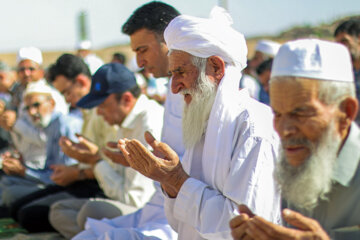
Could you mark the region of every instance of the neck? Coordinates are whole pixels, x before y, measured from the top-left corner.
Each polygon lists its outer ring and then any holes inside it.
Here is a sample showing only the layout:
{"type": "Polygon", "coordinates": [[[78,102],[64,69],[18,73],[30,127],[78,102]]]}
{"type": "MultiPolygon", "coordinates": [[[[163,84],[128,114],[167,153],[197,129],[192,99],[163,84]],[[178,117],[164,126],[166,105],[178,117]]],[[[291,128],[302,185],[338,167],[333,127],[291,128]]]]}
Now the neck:
{"type": "Polygon", "coordinates": [[[356,71],[359,71],[360,69],[360,58],[357,59],[353,61],[353,66],[356,71]]]}

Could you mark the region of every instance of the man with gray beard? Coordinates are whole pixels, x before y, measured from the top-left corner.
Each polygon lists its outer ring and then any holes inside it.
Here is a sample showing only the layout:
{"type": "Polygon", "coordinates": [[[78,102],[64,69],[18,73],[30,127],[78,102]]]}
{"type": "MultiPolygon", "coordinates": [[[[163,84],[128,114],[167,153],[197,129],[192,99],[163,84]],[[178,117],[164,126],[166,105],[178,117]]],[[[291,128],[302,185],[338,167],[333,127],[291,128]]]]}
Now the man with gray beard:
{"type": "Polygon", "coordinates": [[[228,224],[229,219],[238,214],[237,205],[241,203],[249,204],[251,210],[265,217],[268,221],[280,223],[280,197],[273,178],[273,171],[279,142],[271,123],[272,115],[268,107],[251,98],[246,89],[238,90],[241,71],[246,65],[247,48],[244,37],[230,26],[231,17],[221,8],[214,8],[209,19],[181,15],[171,20],[164,33],[164,38],[169,49],[169,69],[172,75],[171,89],[174,94],[182,94],[185,102],[183,117],[183,137],[186,151],[181,163],[175,152],[167,145],[154,139],[149,133],[145,134],[146,141],[154,148],[154,154],[149,151],[137,140],[120,139],[118,146],[123,153],[130,166],[153,180],[160,182],[165,200],[164,207],[167,219],[172,228],[178,233],[178,239],[231,239],[231,233],[228,224]]]}
{"type": "Polygon", "coordinates": [[[283,45],[274,59],[270,84],[270,94],[271,106],[275,115],[274,124],[276,130],[281,138],[282,146],[279,159],[274,174],[282,192],[283,202],[283,219],[291,228],[275,225],[254,214],[244,206],[239,206],[243,213],[231,220],[231,224],[233,239],[331,239],[359,239],[360,209],[358,202],[360,198],[360,147],[360,131],[354,120],[358,111],[358,102],[356,98],[350,55],[346,48],[340,44],[314,39],[303,39],[289,42],[283,45]]]}

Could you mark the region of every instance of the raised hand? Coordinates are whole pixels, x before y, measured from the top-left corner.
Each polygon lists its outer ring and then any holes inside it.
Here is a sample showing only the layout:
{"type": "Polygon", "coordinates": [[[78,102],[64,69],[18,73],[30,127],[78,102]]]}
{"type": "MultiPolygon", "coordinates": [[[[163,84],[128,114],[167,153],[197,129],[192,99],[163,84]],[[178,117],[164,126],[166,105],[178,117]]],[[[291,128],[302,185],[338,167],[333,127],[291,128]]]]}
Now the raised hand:
{"type": "MultiPolygon", "coordinates": [[[[123,154],[120,150],[115,150],[113,151],[108,149],[104,147],[105,148],[102,148],[103,153],[115,163],[120,164],[124,166],[130,166],[128,162],[126,160],[123,154]]],[[[107,145],[109,148],[118,149],[118,144],[115,142],[108,142],[107,145]]]]}
{"type": "Polygon", "coordinates": [[[189,176],[183,169],[176,152],[171,149],[167,144],[157,141],[149,132],[145,132],[145,139],[154,150],[154,154],[150,151],[142,144],[137,140],[119,139],[118,146],[123,153],[126,160],[132,168],[138,171],[144,175],[156,181],[160,182],[163,188],[170,196],[175,197],[183,184],[189,176]]]}

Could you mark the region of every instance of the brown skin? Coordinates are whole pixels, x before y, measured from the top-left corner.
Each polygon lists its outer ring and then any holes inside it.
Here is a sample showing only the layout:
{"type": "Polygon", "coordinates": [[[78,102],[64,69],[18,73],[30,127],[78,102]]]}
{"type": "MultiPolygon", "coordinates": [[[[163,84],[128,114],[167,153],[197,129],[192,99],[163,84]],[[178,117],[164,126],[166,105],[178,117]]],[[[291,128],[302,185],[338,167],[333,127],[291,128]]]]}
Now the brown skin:
{"type": "MultiPolygon", "coordinates": [[[[171,89],[174,94],[178,94],[182,90],[186,89],[190,89],[194,87],[199,74],[198,70],[192,63],[191,59],[191,55],[185,52],[181,51],[173,51],[169,57],[169,68],[172,75],[172,82],[171,89]]],[[[206,69],[206,74],[212,82],[218,84],[224,75],[225,65],[224,61],[220,57],[212,56],[208,58],[206,69]]],[[[184,96],[184,100],[188,105],[191,101],[192,97],[189,93],[184,96]]]]}
{"type": "MultiPolygon", "coordinates": [[[[348,134],[351,123],[354,119],[358,110],[358,103],[355,98],[347,97],[341,102],[339,107],[324,104],[319,100],[317,95],[318,87],[318,82],[310,79],[303,79],[299,82],[290,80],[282,80],[272,81],[270,85],[270,97],[271,105],[275,114],[274,123],[275,128],[282,140],[293,138],[305,138],[313,142],[317,142],[329,125],[331,119],[335,119],[335,129],[334,134],[338,135],[344,142],[348,134]]],[[[271,223],[258,216],[254,216],[252,212],[246,207],[240,205],[239,210],[241,214],[230,221],[230,225],[234,239],[321,239],[328,240],[329,238],[316,220],[306,217],[297,212],[286,209],[283,210],[283,217],[285,221],[298,229],[288,228],[271,223]]],[[[289,163],[294,166],[301,166],[309,156],[310,150],[303,146],[286,146],[284,150],[289,163]]]]}
{"type": "Polygon", "coordinates": [[[153,32],[144,28],[143,28],[130,35],[131,45],[132,50],[136,53],[138,67],[143,67],[149,72],[153,74],[155,78],[168,76],[168,61],[167,57],[168,49],[165,43],[162,39],[162,36],[158,36],[153,32]]]}
{"type": "Polygon", "coordinates": [[[49,168],[53,169],[53,173],[51,176],[52,181],[58,185],[61,186],[67,186],[79,180],[92,179],[96,178],[95,177],[92,168],[84,169],[84,176],[81,176],[80,171],[81,171],[77,166],[77,165],[72,166],[58,165],[53,165],[49,168]],[[85,177],[81,179],[80,178],[80,177],[85,177]]]}
{"type": "Polygon", "coordinates": [[[104,147],[105,148],[102,148],[103,153],[110,159],[114,162],[118,164],[120,164],[127,167],[130,166],[130,165],[125,158],[121,151],[119,150],[118,149],[118,143],[114,142],[108,142],[107,145],[108,148],[117,149],[117,150],[110,150],[104,147]]]}
{"type": "Polygon", "coordinates": [[[2,163],[2,168],[5,174],[10,175],[21,176],[21,177],[25,176],[26,167],[23,164],[21,159],[12,157],[10,152],[7,152],[2,155],[3,160],[2,163]]]}
{"type": "Polygon", "coordinates": [[[38,64],[31,60],[26,59],[26,60],[21,61],[18,65],[18,75],[20,83],[26,86],[29,82],[37,81],[44,77],[44,71],[40,68],[39,64],[38,64]]]}
{"type": "Polygon", "coordinates": [[[114,124],[121,126],[122,123],[126,117],[131,111],[135,105],[137,100],[129,91],[123,93],[120,100],[117,100],[115,94],[112,94],[107,97],[97,108],[97,114],[102,116],[106,122],[107,122],[111,125],[116,125],[114,124]]]}
{"type": "Polygon", "coordinates": [[[42,116],[49,114],[54,110],[55,104],[54,100],[51,97],[49,100],[49,96],[44,94],[32,94],[25,96],[24,101],[25,108],[27,106],[31,106],[35,103],[40,103],[40,107],[30,107],[27,112],[34,123],[40,120],[37,114],[39,114],[42,116]]]}
{"type": "MultiPolygon", "coordinates": [[[[118,141],[120,151],[121,150],[130,166],[144,175],[160,183],[164,191],[166,191],[169,196],[176,197],[183,184],[189,177],[189,176],[184,170],[175,151],[173,151],[167,144],[157,141],[149,132],[145,132],[145,139],[149,145],[153,148],[154,152],[151,152],[137,140],[132,140],[122,139],[118,141]]],[[[181,89],[193,87],[198,75],[198,71],[195,71],[195,67],[191,61],[190,55],[184,52],[179,52],[178,51],[170,53],[170,69],[174,79],[173,80],[172,91],[177,94],[181,89]]],[[[208,58],[206,70],[206,73],[210,80],[218,84],[219,84],[224,74],[225,68],[225,62],[219,57],[213,56],[208,58]]],[[[186,98],[187,103],[191,103],[191,95],[186,98]]]]}
{"type": "Polygon", "coordinates": [[[91,80],[86,76],[82,74],[80,74],[75,78],[75,82],[74,82],[70,79],[67,78],[63,75],[58,75],[53,82],[53,86],[60,92],[63,94],[67,102],[71,104],[72,107],[76,107],[76,103],[84,96],[90,91],[91,84],[91,80]]]}

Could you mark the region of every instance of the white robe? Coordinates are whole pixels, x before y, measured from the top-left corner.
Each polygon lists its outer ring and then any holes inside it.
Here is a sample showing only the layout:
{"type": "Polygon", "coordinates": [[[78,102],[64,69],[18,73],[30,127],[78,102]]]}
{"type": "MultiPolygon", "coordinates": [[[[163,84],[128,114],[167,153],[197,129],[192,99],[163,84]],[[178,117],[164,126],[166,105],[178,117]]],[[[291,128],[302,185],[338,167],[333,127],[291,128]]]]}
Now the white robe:
{"type": "Polygon", "coordinates": [[[176,198],[169,198],[165,196],[165,213],[170,224],[178,233],[179,239],[232,239],[228,222],[237,214],[237,205],[242,203],[247,205],[255,214],[259,215],[272,222],[279,223],[281,218],[280,209],[280,195],[273,178],[273,171],[275,164],[279,141],[272,125],[272,114],[270,108],[251,98],[246,90],[238,91],[239,80],[233,79],[240,79],[240,71],[233,67],[227,67],[226,74],[220,83],[215,101],[210,115],[205,137],[202,159],[193,159],[194,148],[186,150],[182,163],[186,172],[191,173],[192,161],[201,161],[203,181],[190,177],[182,186],[176,198]]]}

